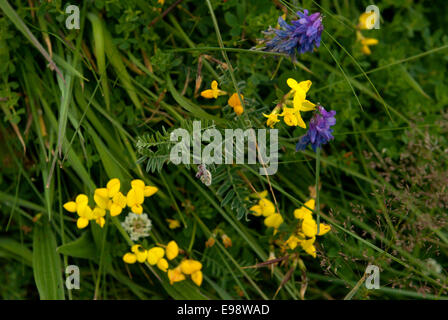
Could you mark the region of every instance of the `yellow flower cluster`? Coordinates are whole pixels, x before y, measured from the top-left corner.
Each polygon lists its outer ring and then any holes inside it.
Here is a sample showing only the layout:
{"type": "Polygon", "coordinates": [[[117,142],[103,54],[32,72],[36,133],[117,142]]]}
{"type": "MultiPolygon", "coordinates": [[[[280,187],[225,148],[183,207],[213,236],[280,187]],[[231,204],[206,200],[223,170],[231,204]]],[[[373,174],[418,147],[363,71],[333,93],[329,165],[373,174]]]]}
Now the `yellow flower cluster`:
{"type": "Polygon", "coordinates": [[[170,241],[166,246],[166,248],[156,246],[148,250],[144,249],[141,245],[135,245],[131,247],[131,252],[125,253],[123,257],[123,261],[128,264],[133,264],[137,262],[142,263],[148,262],[152,266],[156,265],[161,270],[166,273],[171,284],[185,280],[187,275],[191,276],[192,281],[198,286],[202,285],[203,275],[201,270],[203,265],[198,261],[191,259],[184,259],[175,269],[168,269],[169,265],[168,260],[174,260],[179,254],[179,247],[175,241],[170,241]]]}
{"type": "MultiPolygon", "coordinates": [[[[228,93],[218,88],[218,82],[214,79],[211,84],[211,89],[208,89],[201,92],[201,96],[207,99],[216,99],[220,96],[225,95],[228,93]]],[[[228,104],[232,109],[233,107],[234,112],[239,116],[244,112],[244,109],[239,98],[237,93],[233,93],[228,100],[228,104]]],[[[240,94],[241,100],[244,101],[244,98],[242,94],[240,94]]]]}
{"type": "Polygon", "coordinates": [[[369,46],[378,44],[378,40],[374,38],[367,38],[363,36],[360,30],[363,30],[370,29],[367,20],[371,17],[369,16],[376,13],[374,12],[370,12],[372,13],[363,13],[359,18],[359,22],[357,28],[358,30],[356,31],[357,41],[360,42],[362,52],[366,55],[370,55],[371,53],[369,46]]]}
{"type": "Polygon", "coordinates": [[[306,95],[312,83],[310,80],[298,82],[291,78],[287,78],[287,84],[291,89],[289,93],[285,97],[285,101],[279,106],[283,108],[281,113],[279,113],[279,107],[276,107],[269,115],[263,114],[263,116],[267,118],[267,126],[273,128],[276,123],[280,121],[277,117],[282,117],[286,125],[291,126],[299,126],[306,129],[306,125],[301,116],[301,112],[311,111],[315,109],[316,105],[306,99],[306,95]]]}
{"type": "Polygon", "coordinates": [[[75,199],[75,201],[69,201],[62,206],[69,212],[78,213],[77,226],[80,230],[88,226],[90,220],[94,220],[100,227],[104,227],[105,222],[106,209],[110,211],[111,216],[118,216],[127,205],[133,213],[141,214],[143,211],[142,205],[145,197],[149,197],[157,192],[158,188],[154,186],[146,186],[142,180],[138,179],[131,181],[131,188],[125,197],[120,191],[121,183],[118,178],[112,178],[107,184],[105,188],[99,188],[94,191],[94,198],[95,206],[93,209],[88,205],[89,200],[86,194],[79,194],[75,199]]]}
{"type": "Polygon", "coordinates": [[[272,227],[276,232],[279,227],[283,222],[283,218],[280,213],[277,213],[275,206],[270,200],[266,198],[268,193],[264,191],[258,194],[260,198],[257,205],[251,206],[250,210],[254,216],[265,216],[264,224],[268,227],[272,227]]]}
{"type": "Polygon", "coordinates": [[[157,265],[158,268],[164,272],[167,272],[168,266],[169,268],[168,262],[164,257],[166,253],[167,260],[172,260],[178,255],[179,249],[176,242],[172,241],[166,246],[166,249],[157,246],[152,248],[148,250],[144,249],[141,245],[135,245],[131,247],[131,252],[126,253],[123,257],[123,261],[129,264],[133,264],[137,262],[142,263],[148,262],[151,265],[157,265]]]}
{"type": "Polygon", "coordinates": [[[202,269],[202,265],[199,261],[191,259],[184,259],[176,268],[168,270],[168,277],[171,284],[185,280],[186,276],[190,276],[192,281],[199,287],[202,283],[203,279],[203,275],[201,269],[202,269]]]}
{"type": "Polygon", "coordinates": [[[317,236],[321,236],[325,234],[331,230],[331,227],[328,225],[320,223],[319,226],[319,234],[317,224],[312,215],[312,211],[315,207],[315,199],[310,199],[300,208],[295,210],[294,213],[295,218],[299,220],[299,227],[297,231],[289,237],[285,243],[289,248],[293,250],[300,244],[300,245],[304,251],[314,257],[316,257],[316,249],[314,245],[317,236]]]}

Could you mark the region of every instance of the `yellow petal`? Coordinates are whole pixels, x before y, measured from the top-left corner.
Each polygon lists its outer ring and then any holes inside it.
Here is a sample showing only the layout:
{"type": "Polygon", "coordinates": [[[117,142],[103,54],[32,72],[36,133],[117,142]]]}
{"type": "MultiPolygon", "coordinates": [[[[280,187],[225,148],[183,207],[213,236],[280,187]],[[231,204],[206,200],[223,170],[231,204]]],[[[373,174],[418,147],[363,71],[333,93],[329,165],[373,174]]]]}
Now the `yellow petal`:
{"type": "Polygon", "coordinates": [[[208,90],[205,90],[201,92],[201,96],[207,99],[213,99],[214,97],[214,91],[210,89],[206,89],[208,90]]]}
{"type": "Polygon", "coordinates": [[[236,116],[240,116],[242,113],[243,115],[244,109],[241,105],[236,106],[234,108],[234,112],[238,115],[236,116]]]}
{"type": "Polygon", "coordinates": [[[302,103],[301,108],[300,106],[300,111],[310,111],[314,110],[316,105],[313,103],[307,100],[304,100],[302,103]]]}
{"type": "Polygon", "coordinates": [[[123,210],[122,207],[115,203],[112,203],[110,207],[110,213],[112,217],[113,215],[113,217],[118,215],[121,214],[122,210],[123,210]]]}
{"type": "Polygon", "coordinates": [[[361,44],[364,45],[368,46],[372,45],[376,45],[378,44],[378,40],[374,38],[363,38],[365,39],[361,40],[361,44]]]}
{"type": "Polygon", "coordinates": [[[121,208],[125,208],[126,204],[127,204],[127,200],[125,196],[120,192],[117,192],[112,199],[112,202],[121,207],[121,208]]]}
{"type": "Polygon", "coordinates": [[[260,199],[259,204],[261,208],[262,212],[262,215],[266,217],[271,215],[275,213],[275,207],[274,203],[267,199],[263,198],[264,199],[260,199]]]}
{"type": "Polygon", "coordinates": [[[297,88],[298,84],[298,83],[295,79],[289,78],[287,80],[287,84],[291,89],[295,90],[297,88]]]}
{"type": "Polygon", "coordinates": [[[304,219],[306,215],[311,215],[313,210],[315,209],[315,200],[313,199],[311,199],[306,202],[305,203],[301,208],[297,209],[294,211],[294,215],[296,219],[304,219]],[[311,210],[307,209],[310,208],[311,210]]]}
{"type": "MultiPolygon", "coordinates": [[[[238,107],[242,107],[237,93],[234,93],[228,100],[228,104],[233,108],[238,107]]],[[[242,94],[240,95],[242,100],[244,99],[243,95],[242,94]]],[[[236,110],[235,111],[236,113],[236,110]]]]}
{"type": "Polygon", "coordinates": [[[77,225],[78,229],[82,229],[88,226],[89,222],[89,220],[85,218],[81,217],[80,216],[77,220],[77,225]]]}
{"type": "Polygon", "coordinates": [[[170,285],[171,284],[185,280],[185,275],[181,272],[179,267],[176,267],[178,268],[168,270],[167,275],[170,281],[170,285]]]}
{"type": "Polygon", "coordinates": [[[216,80],[213,80],[211,84],[211,86],[212,90],[216,90],[218,88],[218,84],[216,80]]]}
{"type": "Polygon", "coordinates": [[[64,209],[68,211],[73,213],[76,212],[77,205],[76,204],[74,201],[70,201],[68,202],[63,205],[64,209]]]}
{"type": "Polygon", "coordinates": [[[283,219],[281,215],[278,213],[276,213],[269,216],[264,220],[264,224],[268,227],[272,227],[275,229],[276,229],[283,223],[283,219]]]}
{"type": "Polygon", "coordinates": [[[113,197],[119,192],[120,188],[120,180],[117,178],[113,178],[108,182],[106,187],[108,192],[108,196],[111,197],[113,197]]]}
{"type": "Polygon", "coordinates": [[[305,92],[303,93],[307,93],[309,89],[312,84],[313,83],[309,80],[305,80],[307,81],[301,81],[298,85],[299,88],[305,92]]]}
{"type": "Polygon", "coordinates": [[[303,240],[301,242],[301,246],[305,252],[309,254],[315,258],[316,256],[316,249],[314,245],[315,238],[311,238],[313,239],[303,240]]]}
{"type": "Polygon", "coordinates": [[[180,222],[178,220],[172,219],[166,219],[166,220],[169,224],[169,228],[171,229],[175,229],[179,227],[180,227],[180,222]]]}
{"type": "Polygon", "coordinates": [[[314,237],[317,233],[317,226],[316,221],[312,218],[305,218],[303,221],[302,226],[302,230],[304,234],[308,237],[314,237]]]}
{"type": "Polygon", "coordinates": [[[362,47],[362,52],[366,55],[370,55],[371,53],[371,51],[369,47],[365,45],[363,46],[362,47]]]}
{"type": "Polygon", "coordinates": [[[250,208],[251,213],[256,216],[260,216],[262,213],[262,209],[260,205],[255,205],[250,208]]]}
{"type": "Polygon", "coordinates": [[[169,266],[167,260],[162,258],[163,259],[160,259],[157,263],[157,267],[164,272],[167,272],[167,270],[169,266]]]}
{"type": "Polygon", "coordinates": [[[321,236],[327,233],[331,230],[331,226],[324,224],[320,223],[319,226],[319,234],[317,235],[321,236]]]}
{"type": "Polygon", "coordinates": [[[88,198],[85,194],[81,194],[77,196],[75,200],[76,204],[87,204],[88,202],[88,198]]]}
{"type": "Polygon", "coordinates": [[[134,264],[137,260],[137,258],[135,254],[131,253],[126,253],[123,257],[123,261],[128,264],[134,264]]]}
{"type": "Polygon", "coordinates": [[[158,188],[154,186],[146,186],[144,189],[144,197],[149,197],[156,193],[158,190],[158,188]]]}
{"type": "Polygon", "coordinates": [[[100,207],[95,207],[92,212],[93,218],[98,219],[96,218],[104,217],[106,213],[105,209],[99,208],[100,207]]]}
{"type": "Polygon", "coordinates": [[[191,275],[192,282],[193,281],[197,286],[201,286],[203,280],[203,276],[202,271],[197,271],[195,272],[191,275]]]}
{"type": "Polygon", "coordinates": [[[295,236],[293,235],[291,235],[285,243],[285,244],[289,246],[292,250],[296,248],[300,240],[295,236]]]}
{"type": "Polygon", "coordinates": [[[143,212],[143,207],[140,205],[134,205],[136,206],[132,206],[131,209],[132,212],[138,214],[142,214],[143,212]]]}
{"type": "Polygon", "coordinates": [[[167,256],[168,260],[172,260],[172,259],[176,258],[179,252],[179,248],[176,242],[174,241],[170,241],[167,246],[166,249],[166,258],[167,256]]]}
{"type": "Polygon", "coordinates": [[[191,259],[186,259],[181,262],[180,267],[183,274],[189,275],[193,273],[202,269],[202,265],[199,261],[191,259]]]}
{"type": "Polygon", "coordinates": [[[109,208],[108,207],[109,201],[108,192],[106,188],[98,188],[100,189],[96,189],[94,195],[94,200],[98,207],[105,209],[109,208]]]}
{"type": "Polygon", "coordinates": [[[98,225],[99,225],[102,229],[105,224],[105,220],[104,217],[100,217],[95,220],[98,225]]]}
{"type": "Polygon", "coordinates": [[[137,189],[143,189],[145,188],[145,184],[143,180],[139,179],[136,179],[131,181],[131,187],[137,189]]]}

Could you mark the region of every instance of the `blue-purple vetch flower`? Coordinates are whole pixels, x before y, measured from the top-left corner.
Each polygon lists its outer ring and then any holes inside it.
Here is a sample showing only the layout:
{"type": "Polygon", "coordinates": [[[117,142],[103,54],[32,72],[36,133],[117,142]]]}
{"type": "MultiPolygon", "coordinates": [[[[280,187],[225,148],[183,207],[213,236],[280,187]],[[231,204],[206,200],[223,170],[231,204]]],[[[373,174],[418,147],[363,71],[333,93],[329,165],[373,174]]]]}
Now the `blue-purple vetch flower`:
{"type": "Polygon", "coordinates": [[[323,28],[321,14],[318,12],[308,15],[309,11],[305,9],[303,12],[296,12],[300,19],[291,21],[291,25],[287,24],[282,17],[279,17],[278,22],[281,28],[280,30],[271,28],[264,32],[266,35],[270,36],[274,35],[274,37],[265,43],[264,51],[284,53],[290,56],[292,60],[296,60],[296,51],[300,54],[313,51],[314,47],[319,47],[323,28]]]}
{"type": "Polygon", "coordinates": [[[300,138],[296,146],[296,151],[303,150],[310,144],[315,152],[322,145],[335,138],[332,135],[333,131],[334,130],[330,128],[335,125],[336,121],[335,114],[336,116],[336,111],[332,110],[328,112],[321,106],[317,106],[317,112],[313,116],[309,124],[309,128],[306,134],[300,138]]]}

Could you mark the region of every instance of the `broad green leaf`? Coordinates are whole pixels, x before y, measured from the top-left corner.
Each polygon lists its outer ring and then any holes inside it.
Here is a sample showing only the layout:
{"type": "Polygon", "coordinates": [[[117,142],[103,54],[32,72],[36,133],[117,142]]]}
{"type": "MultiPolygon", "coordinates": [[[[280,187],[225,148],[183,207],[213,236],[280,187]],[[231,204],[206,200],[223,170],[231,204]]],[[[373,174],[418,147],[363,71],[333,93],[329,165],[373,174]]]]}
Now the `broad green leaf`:
{"type": "Polygon", "coordinates": [[[34,227],[33,242],[33,269],[35,281],[39,294],[41,300],[65,300],[60,257],[56,250],[56,239],[53,232],[47,222],[43,225],[37,225],[34,227]]]}

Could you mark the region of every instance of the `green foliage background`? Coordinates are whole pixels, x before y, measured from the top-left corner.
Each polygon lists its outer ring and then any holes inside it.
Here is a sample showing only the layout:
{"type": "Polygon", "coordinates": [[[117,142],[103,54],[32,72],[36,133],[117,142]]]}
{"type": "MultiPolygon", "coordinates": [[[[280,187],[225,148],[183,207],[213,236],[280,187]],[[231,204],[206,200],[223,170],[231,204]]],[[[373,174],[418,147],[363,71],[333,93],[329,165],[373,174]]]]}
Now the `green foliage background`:
{"type": "MultiPolygon", "coordinates": [[[[267,177],[258,175],[258,166],[241,165],[213,167],[213,184],[208,188],[195,178],[196,168],[166,164],[166,129],[191,126],[191,120],[214,121],[219,128],[265,128],[265,117],[287,91],[286,78],[313,81],[308,98],[338,112],[334,141],[323,148],[320,161],[322,220],[332,225],[332,231],[319,239],[318,258],[302,255],[307,270],[304,274],[297,268],[276,299],[299,299],[306,283],[305,299],[382,299],[419,298],[442,299],[447,297],[447,169],[448,97],[446,1],[381,0],[374,3],[382,10],[380,28],[362,32],[365,36],[379,39],[370,56],[362,55],[355,33],[358,18],[370,1],[297,1],[245,0],[211,1],[217,25],[213,21],[207,1],[184,0],[161,19],[160,14],[175,1],[167,1],[162,7],[156,0],[106,1],[83,1],[80,5],[81,29],[65,29],[65,1],[0,1],[0,164],[0,298],[5,299],[171,299],[272,299],[291,265],[277,266],[274,274],[267,268],[242,268],[267,260],[271,247],[272,230],[266,230],[260,219],[245,214],[254,201],[245,199],[252,191],[244,177],[259,191],[269,189],[267,177]],[[140,178],[161,189],[156,195],[146,200],[144,208],[153,222],[153,237],[164,244],[174,238],[189,254],[204,263],[204,283],[199,289],[190,280],[170,286],[164,274],[135,265],[126,267],[121,259],[132,241],[117,228],[124,215],[108,220],[104,230],[95,225],[78,231],[73,218],[61,205],[81,192],[90,195],[114,176],[120,178],[126,191],[130,180],[140,178]],[[299,56],[296,64],[285,58],[251,51],[269,25],[276,26],[278,17],[287,11],[289,21],[298,7],[323,12],[325,29],[319,50],[299,56]],[[246,100],[244,117],[236,118],[225,97],[210,101],[199,98],[194,85],[201,75],[201,91],[215,79],[225,91],[233,92],[236,84],[246,100]],[[81,290],[67,291],[63,285],[65,266],[73,264],[81,267],[81,290]],[[381,290],[366,290],[362,276],[369,263],[381,268],[381,290]],[[213,248],[205,248],[205,241],[218,226],[234,241],[232,247],[226,248],[218,241],[213,248]],[[183,228],[170,231],[165,218],[180,219],[183,228]],[[441,274],[428,267],[427,258],[435,259],[442,267],[441,274]],[[50,52],[58,70],[50,69],[42,51],[50,52]],[[223,41],[229,61],[224,58],[218,38],[223,41]]],[[[310,151],[294,153],[295,142],[305,131],[280,125],[279,173],[269,177],[288,230],[293,225],[293,211],[309,198],[309,187],[315,185],[315,154],[310,151]]]]}

